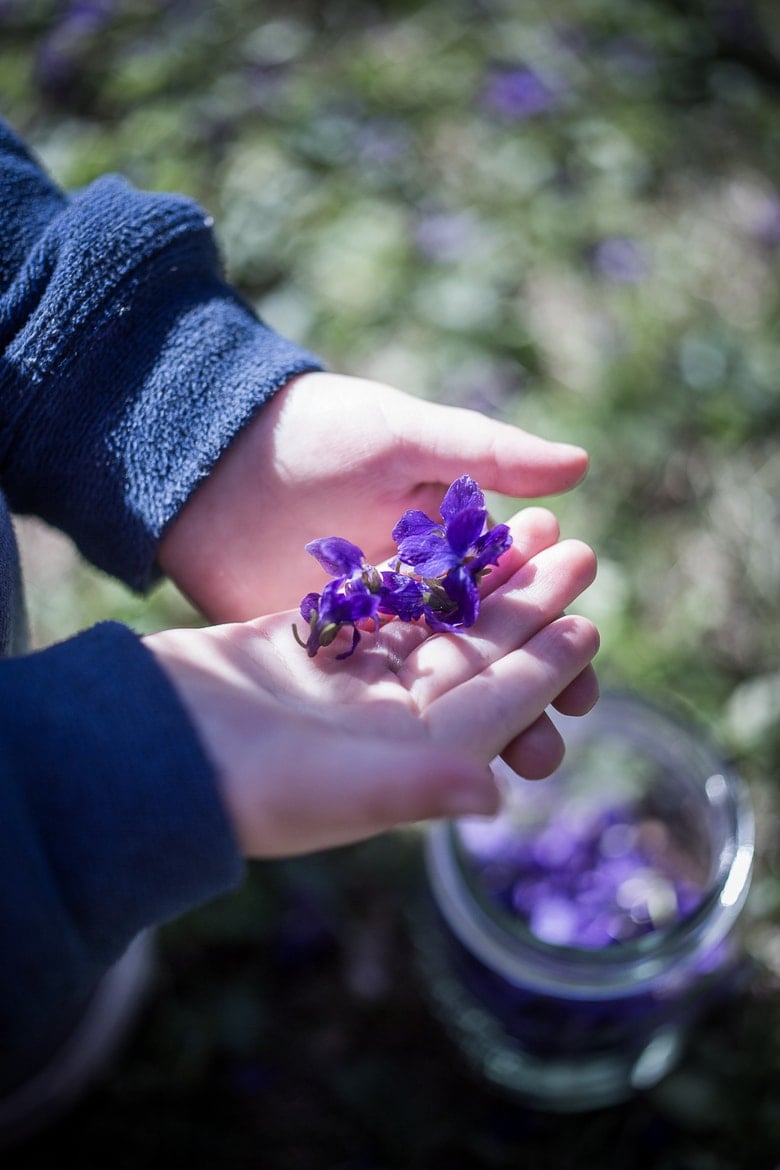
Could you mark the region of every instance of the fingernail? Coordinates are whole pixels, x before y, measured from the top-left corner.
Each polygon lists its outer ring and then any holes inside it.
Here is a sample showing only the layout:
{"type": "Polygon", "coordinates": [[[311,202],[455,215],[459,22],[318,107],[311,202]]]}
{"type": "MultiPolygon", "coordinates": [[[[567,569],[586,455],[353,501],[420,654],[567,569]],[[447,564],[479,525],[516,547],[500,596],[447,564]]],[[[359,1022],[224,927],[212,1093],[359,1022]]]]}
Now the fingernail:
{"type": "Polygon", "coordinates": [[[483,781],[478,785],[471,784],[467,787],[452,788],[448,793],[445,812],[451,816],[461,816],[472,815],[493,816],[498,812],[501,802],[500,794],[492,772],[488,771],[483,781]]]}

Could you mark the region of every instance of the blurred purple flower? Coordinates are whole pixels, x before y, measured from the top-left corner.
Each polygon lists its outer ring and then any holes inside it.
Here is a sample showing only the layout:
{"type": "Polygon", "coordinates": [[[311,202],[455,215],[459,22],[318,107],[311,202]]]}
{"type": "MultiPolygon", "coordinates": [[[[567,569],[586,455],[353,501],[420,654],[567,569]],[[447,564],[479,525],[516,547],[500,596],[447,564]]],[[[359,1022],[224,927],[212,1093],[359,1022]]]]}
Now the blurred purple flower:
{"type": "Polygon", "coordinates": [[[489,73],[484,86],[482,98],[484,105],[493,112],[510,120],[522,121],[549,112],[557,106],[561,91],[551,85],[531,68],[519,66],[512,68],[496,68],[489,73]]]}
{"type": "Polygon", "coordinates": [[[467,250],[474,237],[476,224],[473,216],[467,213],[430,212],[421,216],[414,229],[413,236],[414,243],[421,254],[429,260],[438,261],[449,261],[461,257],[467,250]]]}
{"type": "Polygon", "coordinates": [[[271,109],[284,97],[286,87],[293,73],[291,65],[286,62],[279,63],[258,61],[247,62],[244,68],[244,73],[249,107],[260,110],[271,109]]]}
{"type": "Polygon", "coordinates": [[[546,942],[557,945],[575,945],[582,932],[582,922],[576,906],[567,898],[552,891],[536,898],[531,910],[529,923],[531,931],[539,938],[546,942]]]}
{"type": "Polygon", "coordinates": [[[621,236],[612,236],[599,241],[591,250],[591,262],[594,270],[605,279],[618,283],[638,283],[649,273],[649,261],[644,248],[633,238],[621,236]]]}
{"type": "Polygon", "coordinates": [[[749,229],[754,238],[762,245],[771,251],[780,245],[780,197],[773,194],[763,199],[755,212],[749,229]]]}
{"type": "Polygon", "coordinates": [[[78,78],[80,56],[86,43],[92,38],[111,20],[115,13],[111,0],[73,0],[65,8],[59,19],[55,20],[40,44],[35,61],[35,74],[36,82],[44,92],[69,96],[66,92],[78,78]]]}
{"type": "Polygon", "coordinates": [[[509,827],[477,842],[479,848],[468,847],[486,891],[514,914],[526,921],[531,932],[547,943],[596,949],[642,936],[691,912],[701,901],[701,890],[688,878],[676,872],[670,858],[643,848],[633,809],[607,806],[574,815],[569,808],[548,815],[539,830],[524,832],[509,827]]]}
{"type": "Polygon", "coordinates": [[[382,168],[392,166],[409,153],[410,145],[409,131],[402,123],[393,121],[388,118],[372,118],[359,127],[355,136],[355,145],[361,163],[382,168]]]}

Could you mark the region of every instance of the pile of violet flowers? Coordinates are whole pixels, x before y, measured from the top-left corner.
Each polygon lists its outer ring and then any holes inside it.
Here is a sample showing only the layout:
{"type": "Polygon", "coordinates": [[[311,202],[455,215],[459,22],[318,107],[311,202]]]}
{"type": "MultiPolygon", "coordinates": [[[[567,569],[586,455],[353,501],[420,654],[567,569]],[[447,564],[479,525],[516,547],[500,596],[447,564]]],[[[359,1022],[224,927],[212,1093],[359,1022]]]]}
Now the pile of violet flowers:
{"type": "Polygon", "coordinates": [[[557,809],[553,803],[554,788],[549,788],[544,823],[521,826],[506,815],[494,821],[461,822],[460,835],[482,887],[499,907],[525,922],[532,934],[547,944],[594,949],[628,941],[674,923],[691,913],[702,900],[702,886],[696,874],[683,872],[675,856],[670,830],[659,820],[627,804],[570,801],[557,809]]]}
{"type": "Polygon", "coordinates": [[[383,623],[396,618],[408,622],[422,620],[434,631],[467,629],[476,622],[480,608],[479,582],[512,543],[507,524],[488,526],[488,513],[483,492],[470,476],[464,475],[452,482],[441,503],[441,521],[435,521],[419,510],[407,510],[391,531],[397,550],[389,569],[381,570],[368,563],[361,549],[346,539],[334,536],[314,540],[304,547],[333,578],[320,593],[311,592],[302,599],[299,610],[310,630],[305,643],[293,624],[293,632],[310,657],[331,643],[345,625],[353,628],[351,648],[335,657],[342,659],[352,655],[364,630],[378,630],[383,623]]]}

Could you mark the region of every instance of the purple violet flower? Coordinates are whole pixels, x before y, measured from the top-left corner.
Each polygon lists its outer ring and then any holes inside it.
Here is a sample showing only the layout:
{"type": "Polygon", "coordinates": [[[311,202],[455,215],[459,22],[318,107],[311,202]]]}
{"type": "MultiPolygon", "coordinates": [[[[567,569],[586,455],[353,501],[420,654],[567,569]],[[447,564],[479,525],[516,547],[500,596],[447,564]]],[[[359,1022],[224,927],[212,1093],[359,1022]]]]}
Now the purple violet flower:
{"type": "Polygon", "coordinates": [[[360,639],[360,633],[356,622],[376,618],[379,601],[378,595],[371,592],[362,581],[345,584],[341,578],[327,583],[321,594],[309,593],[303,599],[300,606],[301,617],[309,624],[310,632],[305,646],[309,656],[314,657],[320,648],[328,645],[334,640],[342,626],[349,625],[353,626],[353,639],[350,649],[336,656],[339,660],[348,657],[353,653],[360,639]]]}
{"type": "Polygon", "coordinates": [[[345,581],[360,577],[365,569],[369,567],[362,550],[346,539],[337,537],[325,537],[310,542],[304,547],[331,576],[338,577],[345,581]]]}
{"type": "Polygon", "coordinates": [[[408,510],[397,523],[392,534],[397,544],[397,560],[391,569],[382,572],[367,562],[362,549],[342,537],[323,537],[309,543],[304,547],[333,578],[320,593],[312,592],[304,596],[299,609],[310,630],[305,643],[293,624],[293,634],[311,657],[334,640],[343,626],[353,626],[352,648],[336,657],[345,658],[353,653],[361,637],[360,629],[372,623],[377,630],[383,620],[397,619],[408,622],[424,619],[431,629],[439,631],[469,627],[477,620],[480,603],[478,585],[488,566],[495,563],[512,542],[508,527],[502,524],[486,529],[488,514],[483,493],[474,480],[465,474],[451,484],[442,502],[440,523],[418,510],[408,510]]]}
{"type": "Polygon", "coordinates": [[[471,625],[476,621],[479,610],[478,580],[488,565],[495,564],[512,542],[507,525],[497,525],[485,532],[488,515],[483,492],[471,477],[464,475],[452,484],[445,495],[441,507],[442,523],[438,523],[419,510],[407,510],[396,525],[392,534],[397,543],[399,560],[413,567],[416,574],[427,579],[439,579],[445,598],[439,597],[440,605],[425,614],[433,628],[471,625]]]}
{"type": "Polygon", "coordinates": [[[423,582],[409,575],[393,571],[387,571],[382,574],[383,585],[380,594],[379,611],[384,614],[397,617],[401,620],[412,621],[424,616],[426,599],[426,588],[423,582]]]}
{"type": "Polygon", "coordinates": [[[407,510],[394,527],[392,534],[397,544],[399,560],[413,567],[423,577],[438,577],[461,563],[483,533],[487,512],[483,494],[473,479],[464,475],[452,484],[442,501],[441,516],[443,523],[434,521],[420,510],[407,510]]]}
{"type": "MultiPolygon", "coordinates": [[[[313,592],[306,595],[301,602],[300,611],[310,630],[305,646],[310,657],[314,657],[320,647],[327,646],[334,640],[342,626],[349,625],[353,626],[353,640],[350,650],[336,656],[344,659],[353,653],[360,639],[356,622],[376,619],[382,582],[381,574],[368,563],[361,549],[344,538],[326,537],[309,542],[305,548],[334,579],[325,586],[321,594],[313,592]]],[[[297,638],[297,629],[292,627],[297,638]]]]}
{"type": "Polygon", "coordinates": [[[439,631],[456,628],[468,628],[476,622],[479,612],[480,601],[476,577],[464,566],[456,566],[448,572],[441,582],[441,589],[448,601],[442,605],[441,599],[437,606],[426,611],[426,618],[432,629],[439,631]]]}
{"type": "Polygon", "coordinates": [[[632,807],[606,804],[589,810],[565,808],[551,811],[541,825],[521,827],[505,816],[489,829],[468,824],[462,841],[473,863],[474,871],[492,900],[525,922],[532,933],[547,943],[595,950],[628,941],[669,926],[691,912],[701,901],[702,892],[694,880],[679,872],[664,846],[653,848],[643,839],[641,811],[632,807]]]}

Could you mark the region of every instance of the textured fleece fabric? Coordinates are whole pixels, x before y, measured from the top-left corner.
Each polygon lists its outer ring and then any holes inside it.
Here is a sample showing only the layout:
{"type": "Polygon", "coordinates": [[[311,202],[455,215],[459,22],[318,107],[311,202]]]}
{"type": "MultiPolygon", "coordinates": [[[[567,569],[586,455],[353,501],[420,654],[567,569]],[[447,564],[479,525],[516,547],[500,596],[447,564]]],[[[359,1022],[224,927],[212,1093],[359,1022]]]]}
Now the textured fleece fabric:
{"type": "Polygon", "coordinates": [[[33,513],[66,532],[90,561],[141,592],[156,578],[155,556],[160,534],[248,419],[291,375],[320,367],[317,359],[269,330],[223,280],[208,216],[188,198],[141,192],[110,175],[70,197],[59,190],[13,132],[0,122],[0,1075],[0,1093],[30,1074],[71,1027],[99,979],[139,932],[236,886],[244,871],[208,763],[178,698],[138,636],[110,621],[47,649],[23,653],[24,611],[12,513],[33,513]]]}

